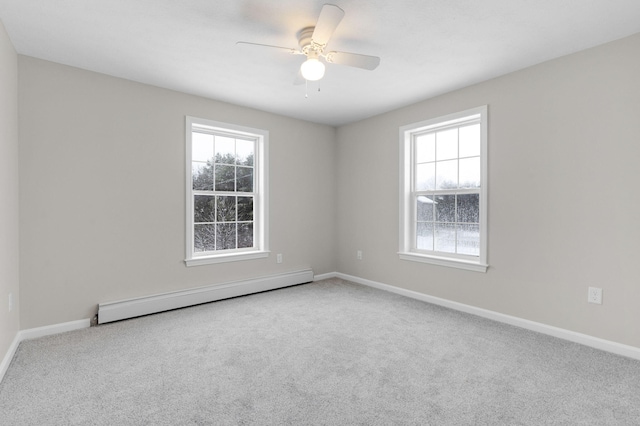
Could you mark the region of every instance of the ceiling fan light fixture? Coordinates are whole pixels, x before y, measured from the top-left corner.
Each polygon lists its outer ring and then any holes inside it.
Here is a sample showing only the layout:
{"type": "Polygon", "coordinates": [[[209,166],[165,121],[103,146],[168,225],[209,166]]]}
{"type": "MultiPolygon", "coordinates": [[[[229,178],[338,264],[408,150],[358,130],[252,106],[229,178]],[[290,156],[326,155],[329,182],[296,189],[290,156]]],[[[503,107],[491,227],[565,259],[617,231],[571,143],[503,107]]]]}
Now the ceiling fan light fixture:
{"type": "Polygon", "coordinates": [[[319,60],[315,57],[309,57],[301,66],[300,70],[302,75],[306,80],[311,81],[315,81],[319,80],[324,76],[325,70],[325,65],[319,60]]]}
{"type": "Polygon", "coordinates": [[[236,43],[240,45],[250,45],[270,48],[298,55],[306,55],[306,60],[301,66],[294,84],[300,84],[302,79],[306,81],[317,81],[323,78],[325,71],[325,62],[340,65],[344,65],[373,71],[380,63],[380,57],[353,53],[337,51],[325,52],[325,48],[329,43],[334,32],[344,16],[344,10],[334,4],[324,4],[315,26],[306,26],[297,32],[299,49],[241,41],[236,43]]]}

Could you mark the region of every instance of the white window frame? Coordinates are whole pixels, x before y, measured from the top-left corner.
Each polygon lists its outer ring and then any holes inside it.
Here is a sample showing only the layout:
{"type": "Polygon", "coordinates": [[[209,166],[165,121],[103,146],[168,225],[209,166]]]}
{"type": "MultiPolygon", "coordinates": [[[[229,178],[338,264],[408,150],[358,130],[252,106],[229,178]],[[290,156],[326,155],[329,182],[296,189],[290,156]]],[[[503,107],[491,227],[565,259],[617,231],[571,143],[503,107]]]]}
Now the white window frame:
{"type": "Polygon", "coordinates": [[[487,194],[488,187],[487,182],[488,171],[487,166],[487,105],[403,126],[399,130],[400,154],[400,201],[399,258],[403,260],[420,262],[480,272],[486,272],[488,267],[487,258],[487,204],[488,199],[487,194]],[[468,256],[450,253],[431,252],[416,249],[415,237],[416,215],[414,180],[414,136],[437,128],[461,124],[472,119],[479,119],[481,138],[481,179],[479,211],[480,241],[479,256],[468,256]]]}
{"type": "Polygon", "coordinates": [[[186,229],[186,255],[185,262],[187,266],[192,266],[264,258],[269,256],[268,233],[268,147],[269,135],[268,131],[195,117],[186,116],[186,229]],[[192,183],[192,133],[194,129],[207,133],[255,139],[254,171],[254,247],[241,249],[223,250],[216,252],[199,253],[194,251],[194,208],[193,204],[194,194],[192,183]]]}

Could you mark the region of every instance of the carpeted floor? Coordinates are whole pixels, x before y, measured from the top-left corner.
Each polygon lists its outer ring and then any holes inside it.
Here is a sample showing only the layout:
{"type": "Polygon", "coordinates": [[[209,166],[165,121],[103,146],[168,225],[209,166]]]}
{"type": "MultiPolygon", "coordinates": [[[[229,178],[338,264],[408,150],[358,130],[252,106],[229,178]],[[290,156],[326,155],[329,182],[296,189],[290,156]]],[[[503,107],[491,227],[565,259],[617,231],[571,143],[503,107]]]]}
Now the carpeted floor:
{"type": "Polygon", "coordinates": [[[306,424],[331,425],[540,425],[547,424],[640,425],[640,362],[590,348],[337,279],[333,279],[105,325],[21,343],[0,387],[0,425],[302,425],[306,424]]]}

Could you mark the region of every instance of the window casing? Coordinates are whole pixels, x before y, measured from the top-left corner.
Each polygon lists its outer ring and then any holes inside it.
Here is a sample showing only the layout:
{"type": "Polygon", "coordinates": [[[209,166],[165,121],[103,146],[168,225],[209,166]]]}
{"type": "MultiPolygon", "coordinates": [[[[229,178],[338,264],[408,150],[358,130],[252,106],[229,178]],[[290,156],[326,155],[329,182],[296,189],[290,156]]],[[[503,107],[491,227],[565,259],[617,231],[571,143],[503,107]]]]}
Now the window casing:
{"type": "Polygon", "coordinates": [[[400,127],[400,242],[399,255],[401,259],[486,272],[487,266],[487,108],[484,106],[445,116],[400,127]]]}
{"type": "Polygon", "coordinates": [[[268,214],[267,173],[268,131],[191,117],[186,117],[186,266],[261,258],[268,256],[268,214]]]}

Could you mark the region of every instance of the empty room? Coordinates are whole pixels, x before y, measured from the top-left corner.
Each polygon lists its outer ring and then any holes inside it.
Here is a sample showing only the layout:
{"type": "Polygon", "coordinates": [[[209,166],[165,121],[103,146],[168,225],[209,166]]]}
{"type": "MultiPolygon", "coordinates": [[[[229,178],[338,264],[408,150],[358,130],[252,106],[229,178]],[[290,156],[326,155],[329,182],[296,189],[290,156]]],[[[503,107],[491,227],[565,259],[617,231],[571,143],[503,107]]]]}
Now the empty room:
{"type": "Polygon", "coordinates": [[[640,278],[634,267],[640,256],[640,3],[636,0],[513,1],[429,0],[206,0],[0,0],[0,425],[390,425],[529,425],[552,424],[640,425],[640,278]]]}

